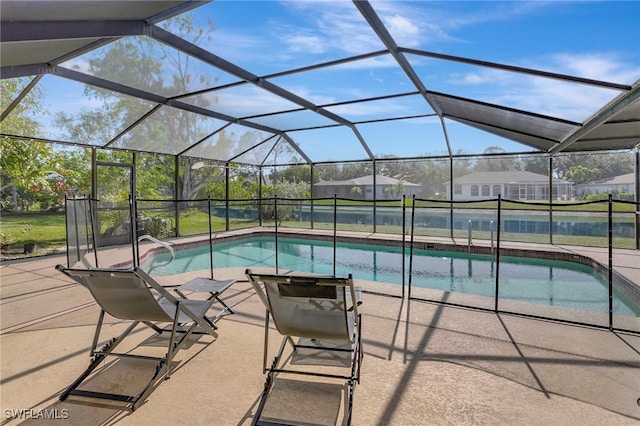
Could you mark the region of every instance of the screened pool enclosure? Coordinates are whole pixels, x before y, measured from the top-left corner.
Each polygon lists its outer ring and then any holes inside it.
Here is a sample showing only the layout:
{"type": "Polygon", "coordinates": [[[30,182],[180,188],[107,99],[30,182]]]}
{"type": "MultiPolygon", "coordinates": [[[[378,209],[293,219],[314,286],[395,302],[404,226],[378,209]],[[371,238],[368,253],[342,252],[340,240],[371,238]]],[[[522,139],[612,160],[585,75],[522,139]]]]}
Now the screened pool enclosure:
{"type": "MultiPolygon", "coordinates": [[[[637,52],[639,6],[631,1],[608,5],[630,21],[605,23],[619,38],[615,48],[624,60],[609,55],[605,74],[595,54],[571,55],[569,41],[582,40],[579,50],[589,52],[593,29],[585,23],[572,38],[557,37],[552,44],[542,42],[543,31],[563,33],[563,22],[545,22],[545,14],[558,14],[568,21],[581,19],[560,5],[536,5],[540,14],[524,15],[516,2],[272,2],[140,1],[133,2],[7,1],[1,2],[1,74],[3,86],[0,137],[8,144],[52,144],[62,160],[45,178],[63,182],[67,197],[93,200],[85,219],[92,218],[93,245],[98,248],[133,243],[142,234],[161,240],[252,228],[324,230],[331,236],[342,231],[451,239],[468,248],[478,239],[497,249],[499,242],[570,245],[638,250],[640,246],[640,59],[637,52]],[[508,21],[537,30],[514,32],[508,21]],[[464,33],[459,28],[465,20],[476,25],[464,33]]],[[[90,244],[86,239],[70,245],[90,244]]]]}

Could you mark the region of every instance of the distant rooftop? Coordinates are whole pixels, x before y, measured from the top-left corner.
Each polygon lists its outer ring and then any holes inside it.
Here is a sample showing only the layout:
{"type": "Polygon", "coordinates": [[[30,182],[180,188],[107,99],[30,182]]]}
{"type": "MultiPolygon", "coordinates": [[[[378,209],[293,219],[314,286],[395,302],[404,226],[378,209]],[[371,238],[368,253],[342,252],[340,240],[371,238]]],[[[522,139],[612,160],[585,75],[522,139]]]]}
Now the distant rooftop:
{"type": "MultiPolygon", "coordinates": [[[[314,186],[350,186],[348,185],[357,186],[371,186],[374,184],[372,174],[367,176],[364,176],[347,180],[339,181],[321,181],[314,184],[314,186]]],[[[405,186],[413,186],[418,187],[421,185],[381,175],[376,175],[376,185],[385,186],[401,184],[405,186]]]]}
{"type": "MultiPolygon", "coordinates": [[[[548,176],[526,171],[493,171],[491,172],[476,172],[462,176],[453,180],[457,184],[469,184],[478,183],[493,184],[516,183],[528,182],[539,183],[548,183],[549,179],[548,176]]],[[[553,181],[559,183],[567,183],[569,182],[563,179],[553,178],[553,181]]]]}

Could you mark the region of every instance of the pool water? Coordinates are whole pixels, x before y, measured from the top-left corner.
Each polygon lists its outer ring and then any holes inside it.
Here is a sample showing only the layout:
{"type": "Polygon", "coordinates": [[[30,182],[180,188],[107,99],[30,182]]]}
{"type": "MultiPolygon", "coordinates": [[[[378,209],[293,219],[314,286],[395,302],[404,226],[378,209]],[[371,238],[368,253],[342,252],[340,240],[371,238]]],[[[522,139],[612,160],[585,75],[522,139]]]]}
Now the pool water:
{"type": "MultiPolygon", "coordinates": [[[[588,266],[571,262],[508,256],[502,255],[500,259],[500,297],[513,300],[599,312],[608,312],[608,284],[607,279],[588,266]]],[[[447,251],[414,250],[411,282],[413,287],[419,287],[491,297],[495,297],[496,265],[491,256],[447,251]]],[[[402,284],[402,247],[348,243],[337,243],[335,275],[345,276],[350,273],[357,279],[396,284],[402,284]]],[[[287,238],[278,238],[278,267],[281,272],[292,270],[320,274],[333,274],[333,242],[287,238]]],[[[276,239],[269,237],[252,237],[247,239],[213,244],[213,268],[241,267],[276,267],[276,239]]],[[[158,254],[141,266],[157,275],[171,275],[191,271],[210,270],[209,244],[205,244],[199,247],[177,250],[175,260],[166,266],[154,267],[168,261],[168,255],[158,254]]],[[[626,316],[640,316],[640,308],[627,306],[619,297],[614,297],[614,314],[626,316]]],[[[404,258],[406,274],[409,270],[408,249],[404,258]]]]}

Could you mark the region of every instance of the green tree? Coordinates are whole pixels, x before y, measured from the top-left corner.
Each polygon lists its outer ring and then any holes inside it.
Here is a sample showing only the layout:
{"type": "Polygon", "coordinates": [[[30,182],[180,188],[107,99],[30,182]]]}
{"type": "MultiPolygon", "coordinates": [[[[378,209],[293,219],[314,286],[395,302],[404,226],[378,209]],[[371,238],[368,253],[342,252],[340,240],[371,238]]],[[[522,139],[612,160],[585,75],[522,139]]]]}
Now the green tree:
{"type": "MultiPolygon", "coordinates": [[[[151,110],[152,105],[124,95],[92,86],[85,86],[86,97],[100,102],[101,108],[83,112],[76,116],[61,114],[56,117],[58,126],[66,129],[69,139],[101,145],[111,141],[114,147],[127,147],[132,144],[136,150],[170,153],[197,141],[210,132],[210,119],[194,114],[168,107],[160,108],[135,128],[139,135],[133,140],[132,132],[122,135],[118,140],[112,141],[113,129],[122,129],[125,124],[133,123],[151,110]]],[[[193,71],[196,61],[189,56],[146,37],[131,37],[121,39],[89,57],[86,62],[89,74],[116,82],[125,81],[130,86],[152,93],[158,93],[168,97],[186,94],[214,84],[216,78],[193,71]]],[[[138,181],[147,185],[138,187],[138,195],[163,195],[170,191],[175,195],[176,188],[160,175],[164,174],[169,179],[173,179],[174,162],[170,156],[159,156],[155,158],[145,157],[136,171],[138,181]]],[[[214,29],[210,21],[206,26],[196,25],[192,12],[169,20],[164,24],[168,30],[197,45],[209,40],[214,29]]],[[[208,179],[208,173],[194,170],[192,166],[198,162],[197,158],[182,157],[178,186],[178,195],[183,199],[192,199],[198,196],[208,179]]],[[[208,106],[218,101],[214,96],[198,96],[188,101],[197,106],[208,106]]]]}
{"type": "Polygon", "coordinates": [[[282,167],[277,169],[271,174],[271,178],[277,181],[302,182],[306,182],[308,185],[311,181],[311,168],[306,165],[292,165],[294,166],[282,167]]]}
{"type": "Polygon", "coordinates": [[[576,184],[580,184],[585,183],[599,179],[600,175],[600,170],[586,167],[584,166],[571,166],[565,175],[565,179],[573,182],[576,184]]]}
{"type": "Polygon", "coordinates": [[[565,179],[572,167],[581,166],[590,169],[594,169],[600,172],[598,179],[604,179],[617,176],[624,174],[633,172],[634,168],[634,156],[628,151],[624,152],[590,153],[576,153],[554,156],[554,173],[557,177],[565,179]]]}
{"type": "Polygon", "coordinates": [[[492,146],[485,149],[483,153],[485,156],[478,159],[475,165],[475,171],[481,172],[504,171],[520,170],[521,166],[518,157],[501,155],[507,153],[503,148],[496,146],[492,146]]]}
{"type": "Polygon", "coordinates": [[[358,199],[363,197],[363,192],[360,186],[355,186],[351,188],[349,192],[351,197],[358,199]]]}
{"type": "MultiPolygon", "coordinates": [[[[295,219],[297,208],[303,201],[296,201],[310,198],[311,194],[309,184],[305,182],[294,182],[283,180],[272,186],[263,187],[263,197],[272,198],[284,199],[281,203],[279,200],[277,210],[279,223],[285,220],[295,219]]],[[[274,218],[274,205],[263,205],[263,218],[274,218]]]]}
{"type": "MultiPolygon", "coordinates": [[[[34,193],[43,192],[51,192],[49,175],[54,172],[55,164],[52,160],[53,149],[51,144],[32,141],[25,141],[15,138],[2,136],[0,140],[0,168],[2,200],[4,208],[17,207],[18,203],[12,202],[18,198],[14,195],[21,194],[29,199],[35,200],[34,193]]],[[[38,123],[34,117],[40,114],[44,114],[42,102],[43,94],[40,90],[32,89],[0,124],[0,132],[9,135],[37,135],[40,131],[38,123]]],[[[20,93],[28,81],[23,78],[0,80],[2,92],[2,110],[6,109],[9,105],[20,93]]]]}
{"type": "Polygon", "coordinates": [[[520,157],[520,162],[522,170],[543,175],[547,175],[549,168],[549,157],[546,155],[529,155],[520,157]]]}
{"type": "Polygon", "coordinates": [[[384,190],[385,193],[389,194],[390,198],[394,199],[399,197],[403,194],[405,193],[405,189],[406,189],[405,185],[402,181],[398,181],[395,185],[386,187],[384,190]]]}
{"type": "Polygon", "coordinates": [[[137,173],[136,180],[137,184],[136,193],[138,198],[157,199],[172,199],[175,192],[174,175],[175,162],[172,157],[159,154],[143,153],[136,154],[136,169],[137,173]]]}
{"type": "Polygon", "coordinates": [[[345,163],[325,165],[319,171],[318,175],[321,180],[328,181],[334,181],[347,180],[364,176],[371,175],[372,173],[371,163],[367,162],[359,162],[355,163],[345,163]]]}

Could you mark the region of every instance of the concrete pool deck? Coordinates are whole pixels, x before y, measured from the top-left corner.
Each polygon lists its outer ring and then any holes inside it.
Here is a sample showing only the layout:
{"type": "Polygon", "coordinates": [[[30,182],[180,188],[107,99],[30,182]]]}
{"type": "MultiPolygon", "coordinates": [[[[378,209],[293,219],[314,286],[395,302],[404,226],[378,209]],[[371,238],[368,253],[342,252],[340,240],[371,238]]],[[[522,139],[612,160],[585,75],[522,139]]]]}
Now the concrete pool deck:
{"type": "MultiPolygon", "coordinates": [[[[513,425],[608,425],[637,424],[640,420],[640,335],[625,333],[372,294],[365,294],[362,308],[364,355],[361,383],[356,387],[353,418],[354,425],[508,424],[513,425]]],[[[57,263],[66,263],[66,256],[51,256],[1,263],[0,399],[4,424],[123,424],[250,425],[263,386],[262,359],[264,309],[245,279],[242,268],[216,269],[216,278],[235,278],[239,280],[223,297],[237,313],[221,318],[218,339],[202,338],[176,356],[180,365],[170,379],[160,384],[136,412],[112,404],[74,397],[60,403],[57,396],[85,369],[89,361],[88,353],[99,310],[88,292],[53,269],[57,263]],[[26,419],[39,413],[55,414],[66,419],[26,419]]],[[[264,412],[278,420],[302,420],[309,424],[341,424],[344,388],[341,383],[307,383],[307,379],[286,380],[282,377],[264,412]]],[[[101,389],[111,389],[138,381],[149,373],[140,365],[120,361],[99,371],[91,383],[101,389]]],[[[616,251],[613,260],[617,271],[640,285],[638,251],[616,251]]],[[[607,259],[606,249],[556,247],[557,250],[580,250],[581,254],[607,259]]],[[[124,323],[109,317],[103,337],[115,336],[124,323]]],[[[141,345],[153,332],[142,328],[135,334],[141,345]]]]}

